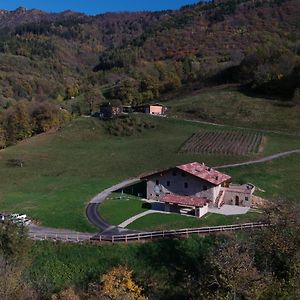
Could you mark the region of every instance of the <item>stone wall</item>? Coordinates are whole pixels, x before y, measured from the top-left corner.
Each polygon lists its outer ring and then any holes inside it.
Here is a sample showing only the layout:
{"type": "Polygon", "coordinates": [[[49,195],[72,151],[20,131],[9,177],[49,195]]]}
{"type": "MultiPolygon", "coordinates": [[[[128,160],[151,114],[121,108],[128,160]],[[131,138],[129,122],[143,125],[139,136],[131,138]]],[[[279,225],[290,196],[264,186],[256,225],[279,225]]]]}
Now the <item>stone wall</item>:
{"type": "Polygon", "coordinates": [[[201,179],[176,169],[172,169],[172,170],[151,176],[147,182],[147,199],[160,200],[164,195],[169,193],[187,196],[193,196],[205,198],[214,202],[220,192],[221,186],[215,186],[201,179]]]}

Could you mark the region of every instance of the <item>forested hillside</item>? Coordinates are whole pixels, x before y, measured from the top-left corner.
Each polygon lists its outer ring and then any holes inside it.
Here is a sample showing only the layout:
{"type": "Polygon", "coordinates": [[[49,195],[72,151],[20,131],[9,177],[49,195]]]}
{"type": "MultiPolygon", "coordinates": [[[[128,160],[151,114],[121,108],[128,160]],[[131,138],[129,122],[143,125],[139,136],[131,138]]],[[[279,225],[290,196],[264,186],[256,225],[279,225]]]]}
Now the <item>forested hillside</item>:
{"type": "MultiPolygon", "coordinates": [[[[179,89],[183,87],[187,90],[198,87],[230,83],[242,84],[248,92],[260,93],[265,96],[295,103],[300,97],[300,2],[296,0],[222,0],[187,6],[177,11],[105,14],[96,16],[89,16],[69,11],[58,14],[53,14],[20,8],[15,11],[0,11],[0,108],[13,110],[16,103],[22,100],[30,101],[36,105],[44,101],[50,102],[58,109],[63,106],[73,113],[84,113],[90,110],[75,102],[70,104],[67,100],[90,93],[87,97],[87,102],[93,97],[99,100],[88,104],[92,110],[97,108],[100,101],[106,99],[119,99],[125,104],[137,104],[157,99],[162,95],[179,89]]],[[[3,115],[0,119],[7,119],[3,115]]]]}

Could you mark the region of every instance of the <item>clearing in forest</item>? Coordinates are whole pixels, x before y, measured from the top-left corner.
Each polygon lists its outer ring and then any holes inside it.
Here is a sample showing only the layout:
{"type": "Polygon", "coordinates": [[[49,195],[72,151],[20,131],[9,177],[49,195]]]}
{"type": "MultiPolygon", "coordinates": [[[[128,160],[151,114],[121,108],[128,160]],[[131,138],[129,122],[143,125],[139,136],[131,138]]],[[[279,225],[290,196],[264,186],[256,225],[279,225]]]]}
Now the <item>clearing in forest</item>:
{"type": "Polygon", "coordinates": [[[256,153],[260,150],[262,143],[263,139],[263,135],[260,133],[240,131],[200,131],[200,132],[193,134],[183,145],[180,149],[180,153],[206,153],[234,155],[244,155],[252,153],[256,153]]]}

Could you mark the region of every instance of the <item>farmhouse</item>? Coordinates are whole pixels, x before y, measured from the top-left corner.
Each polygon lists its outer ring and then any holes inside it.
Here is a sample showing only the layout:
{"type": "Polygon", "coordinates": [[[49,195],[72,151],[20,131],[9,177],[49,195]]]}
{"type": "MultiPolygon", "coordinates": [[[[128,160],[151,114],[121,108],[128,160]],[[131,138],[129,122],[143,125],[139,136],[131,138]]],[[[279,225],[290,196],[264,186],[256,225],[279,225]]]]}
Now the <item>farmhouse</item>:
{"type": "Polygon", "coordinates": [[[135,110],[136,111],[148,114],[155,115],[165,115],[166,111],[167,111],[167,107],[161,104],[157,103],[155,104],[148,104],[136,107],[135,110]]]}
{"type": "Polygon", "coordinates": [[[147,199],[159,201],[165,203],[165,211],[180,211],[182,207],[193,209],[196,216],[200,217],[207,213],[209,207],[216,207],[220,208],[225,204],[250,207],[253,193],[255,188],[252,184],[242,185],[235,185],[231,184],[231,177],[227,175],[198,162],[195,162],[178,166],[164,170],[155,172],[142,176],[141,180],[146,181],[147,191],[147,199]]]}
{"type": "Polygon", "coordinates": [[[105,118],[111,118],[116,117],[122,114],[123,113],[123,109],[122,104],[120,100],[112,100],[111,102],[103,103],[100,107],[100,117],[105,118]]]}

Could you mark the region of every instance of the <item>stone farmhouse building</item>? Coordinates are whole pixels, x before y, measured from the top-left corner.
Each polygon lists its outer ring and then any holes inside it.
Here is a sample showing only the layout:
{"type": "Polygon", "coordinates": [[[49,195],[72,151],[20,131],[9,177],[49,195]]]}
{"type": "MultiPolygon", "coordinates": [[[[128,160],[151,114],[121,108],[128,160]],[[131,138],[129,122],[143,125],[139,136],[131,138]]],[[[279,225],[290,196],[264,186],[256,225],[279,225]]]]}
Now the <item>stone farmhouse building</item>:
{"type": "Polygon", "coordinates": [[[178,166],[164,170],[155,172],[142,176],[141,180],[146,181],[147,191],[147,199],[159,201],[165,203],[165,211],[171,211],[178,212],[183,208],[193,209],[196,216],[201,217],[208,212],[208,207],[216,207],[220,208],[225,204],[249,207],[252,205],[252,196],[255,188],[252,184],[240,185],[235,185],[231,184],[231,177],[227,175],[198,162],[195,162],[178,166]]]}

